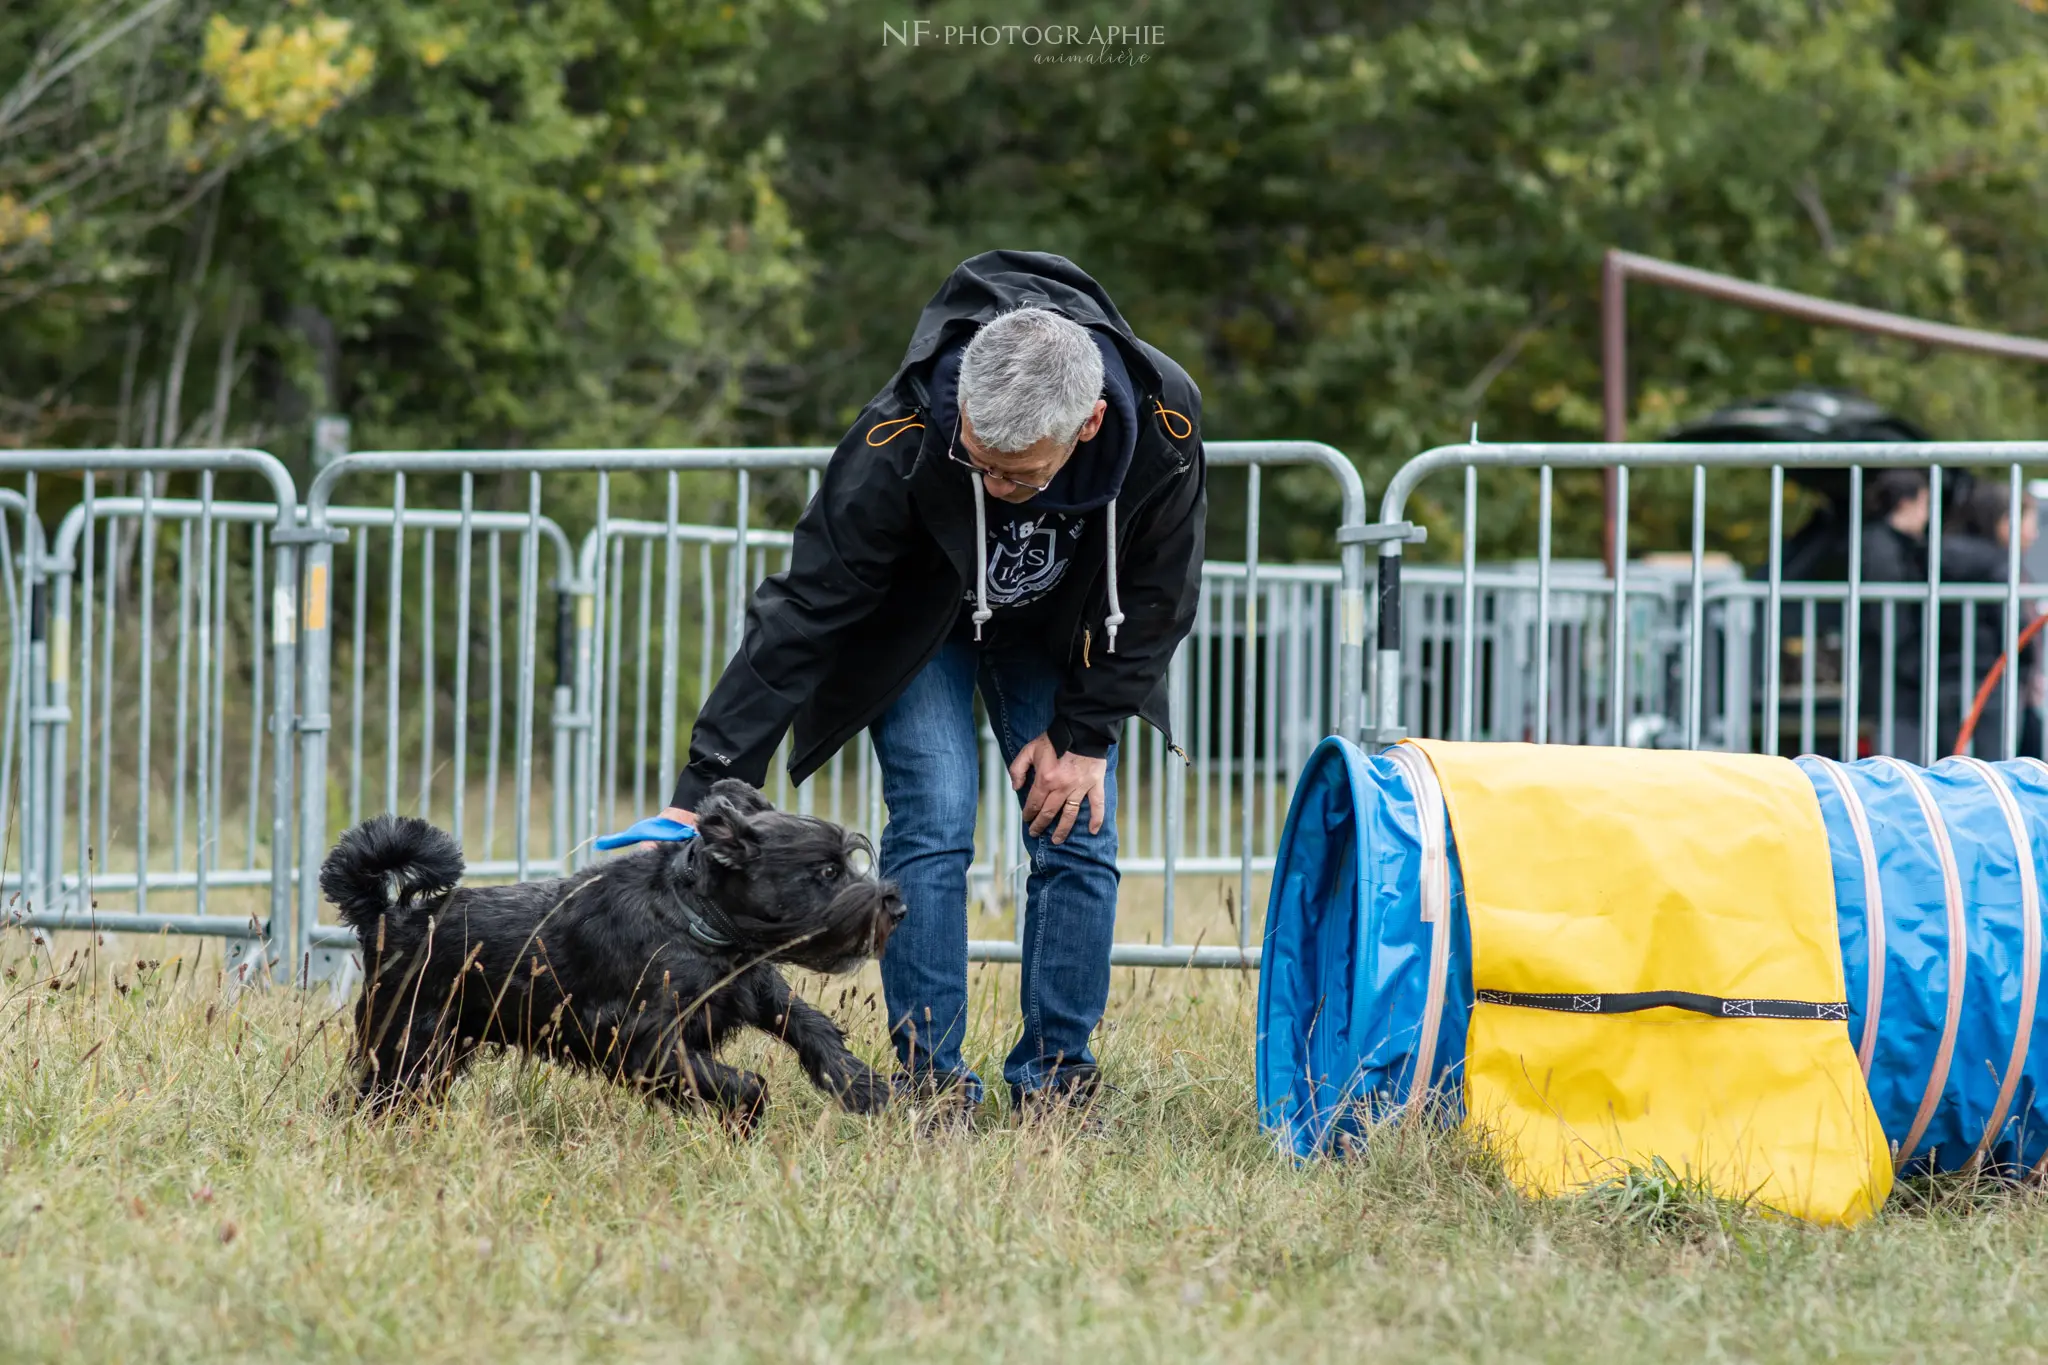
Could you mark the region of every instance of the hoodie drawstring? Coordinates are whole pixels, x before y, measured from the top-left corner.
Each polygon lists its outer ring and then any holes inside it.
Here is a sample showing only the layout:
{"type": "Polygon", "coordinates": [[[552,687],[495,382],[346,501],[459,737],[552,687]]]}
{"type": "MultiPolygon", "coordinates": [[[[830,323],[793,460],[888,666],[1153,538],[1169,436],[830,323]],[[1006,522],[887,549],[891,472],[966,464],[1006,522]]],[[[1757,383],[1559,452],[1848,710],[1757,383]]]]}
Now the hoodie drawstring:
{"type": "Polygon", "coordinates": [[[1106,555],[1108,613],[1105,620],[1108,654],[1115,654],[1117,631],[1125,619],[1120,607],[1118,584],[1116,525],[1116,501],[1113,497],[1106,506],[1106,555]]]}
{"type": "Polygon", "coordinates": [[[977,471],[969,471],[972,480],[976,533],[976,606],[972,616],[976,642],[982,641],[982,628],[993,616],[988,601],[987,575],[988,545],[985,501],[986,493],[983,476],[977,471]]]}
{"type": "MultiPolygon", "coordinates": [[[[987,496],[983,477],[979,472],[969,471],[973,484],[973,499],[976,533],[976,605],[972,615],[976,641],[981,642],[983,628],[993,615],[988,600],[988,557],[989,549],[985,500],[987,496]]],[[[1105,509],[1108,614],[1105,619],[1108,653],[1115,654],[1117,632],[1125,620],[1119,601],[1117,557],[1116,500],[1112,497],[1105,509]]]]}

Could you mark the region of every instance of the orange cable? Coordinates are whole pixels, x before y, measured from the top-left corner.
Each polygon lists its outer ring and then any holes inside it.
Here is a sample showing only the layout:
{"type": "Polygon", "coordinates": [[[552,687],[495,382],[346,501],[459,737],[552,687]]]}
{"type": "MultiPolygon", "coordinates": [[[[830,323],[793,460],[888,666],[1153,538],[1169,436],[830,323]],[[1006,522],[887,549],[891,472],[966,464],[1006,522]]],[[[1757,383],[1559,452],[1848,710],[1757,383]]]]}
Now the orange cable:
{"type": "MultiPolygon", "coordinates": [[[[1975,696],[1971,709],[1959,730],[1952,757],[1966,754],[1991,693],[2005,670],[2008,656],[2002,652],[1985,676],[1975,696]]],[[[2044,625],[2048,625],[2048,615],[2038,616],[2022,630],[2017,638],[2015,652],[2023,650],[2044,625]]]]}

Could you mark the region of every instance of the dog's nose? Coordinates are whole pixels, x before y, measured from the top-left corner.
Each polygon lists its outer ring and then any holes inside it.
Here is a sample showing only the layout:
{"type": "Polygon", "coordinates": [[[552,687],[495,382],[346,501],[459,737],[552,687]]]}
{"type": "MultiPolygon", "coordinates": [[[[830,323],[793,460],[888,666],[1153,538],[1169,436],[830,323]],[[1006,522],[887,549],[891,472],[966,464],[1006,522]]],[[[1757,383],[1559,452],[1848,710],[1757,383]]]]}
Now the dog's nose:
{"type": "Polygon", "coordinates": [[[900,924],[907,914],[907,906],[901,900],[892,898],[889,904],[888,913],[890,922],[892,925],[900,924]]]}

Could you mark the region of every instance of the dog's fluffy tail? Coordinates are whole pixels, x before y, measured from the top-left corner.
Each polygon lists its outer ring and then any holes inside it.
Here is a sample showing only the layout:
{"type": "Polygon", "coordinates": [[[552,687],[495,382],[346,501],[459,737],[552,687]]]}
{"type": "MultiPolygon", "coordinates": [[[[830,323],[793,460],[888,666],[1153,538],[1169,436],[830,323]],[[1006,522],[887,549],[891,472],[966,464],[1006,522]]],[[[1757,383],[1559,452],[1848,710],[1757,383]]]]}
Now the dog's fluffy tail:
{"type": "Polygon", "coordinates": [[[451,836],[420,818],[381,814],[344,833],[322,866],[319,882],[324,895],[338,907],[342,921],[360,934],[370,930],[388,912],[449,891],[459,883],[465,868],[462,851],[451,836]]]}

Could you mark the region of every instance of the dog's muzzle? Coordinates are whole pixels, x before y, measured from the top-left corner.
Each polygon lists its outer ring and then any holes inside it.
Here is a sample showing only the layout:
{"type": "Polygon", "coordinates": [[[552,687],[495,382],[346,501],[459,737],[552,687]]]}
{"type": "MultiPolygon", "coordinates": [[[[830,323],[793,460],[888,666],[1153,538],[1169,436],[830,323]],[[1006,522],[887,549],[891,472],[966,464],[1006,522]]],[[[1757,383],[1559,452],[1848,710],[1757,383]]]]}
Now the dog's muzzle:
{"type": "Polygon", "coordinates": [[[880,894],[876,907],[871,955],[879,958],[889,937],[907,916],[908,908],[893,883],[881,883],[878,888],[880,894]]]}
{"type": "Polygon", "coordinates": [[[890,936],[906,917],[907,909],[894,884],[868,877],[849,882],[818,921],[817,927],[782,956],[784,960],[832,974],[848,972],[881,955],[890,936]]]}

